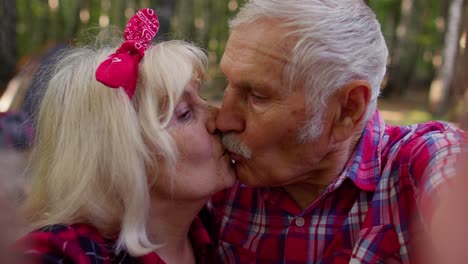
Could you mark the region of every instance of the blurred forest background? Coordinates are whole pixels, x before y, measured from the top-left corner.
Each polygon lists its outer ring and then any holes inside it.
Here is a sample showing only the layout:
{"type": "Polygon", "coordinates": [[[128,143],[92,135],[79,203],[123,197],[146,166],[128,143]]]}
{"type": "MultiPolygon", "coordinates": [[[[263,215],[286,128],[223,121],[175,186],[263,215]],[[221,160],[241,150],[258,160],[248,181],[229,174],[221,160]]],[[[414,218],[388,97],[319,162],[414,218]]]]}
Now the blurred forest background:
{"type": "MultiPolygon", "coordinates": [[[[228,36],[227,22],[246,0],[44,0],[2,0],[0,5],[0,62],[0,94],[4,94],[0,106],[0,112],[16,110],[21,108],[26,91],[36,84],[31,83],[32,74],[50,53],[75,42],[86,42],[85,36],[95,35],[107,27],[114,26],[122,29],[128,19],[140,8],[149,7],[156,9],[161,21],[160,39],[175,38],[188,40],[194,42],[207,50],[211,66],[204,91],[209,100],[220,101],[226,82],[217,67],[228,36]]],[[[467,74],[468,53],[466,53],[468,24],[468,15],[467,0],[366,0],[367,4],[375,11],[381,23],[390,51],[389,76],[386,81],[381,104],[383,112],[387,114],[389,121],[403,123],[420,122],[432,119],[443,119],[455,122],[463,121],[468,103],[467,74]],[[395,109],[393,120],[390,112],[395,109]]]]}

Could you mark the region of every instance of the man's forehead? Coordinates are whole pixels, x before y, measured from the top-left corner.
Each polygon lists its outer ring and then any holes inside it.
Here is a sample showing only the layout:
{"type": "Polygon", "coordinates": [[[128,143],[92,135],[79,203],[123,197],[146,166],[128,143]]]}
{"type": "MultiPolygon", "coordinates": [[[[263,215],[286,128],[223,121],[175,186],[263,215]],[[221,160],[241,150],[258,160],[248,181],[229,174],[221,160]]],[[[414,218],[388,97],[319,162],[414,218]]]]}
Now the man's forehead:
{"type": "Polygon", "coordinates": [[[226,53],[234,58],[244,56],[254,56],[256,60],[270,60],[274,63],[276,61],[285,64],[288,62],[290,52],[293,46],[291,39],[286,37],[287,29],[278,27],[278,23],[276,20],[268,19],[263,19],[247,24],[243,24],[237,27],[231,32],[226,49],[226,53]]]}

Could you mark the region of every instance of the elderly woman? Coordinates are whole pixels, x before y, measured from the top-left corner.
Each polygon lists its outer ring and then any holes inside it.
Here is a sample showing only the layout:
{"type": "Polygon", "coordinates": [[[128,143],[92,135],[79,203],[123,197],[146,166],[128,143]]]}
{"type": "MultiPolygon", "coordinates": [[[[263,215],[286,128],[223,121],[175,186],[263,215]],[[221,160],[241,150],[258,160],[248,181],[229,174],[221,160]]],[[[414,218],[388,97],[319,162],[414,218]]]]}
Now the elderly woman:
{"type": "Polygon", "coordinates": [[[58,62],[43,99],[38,118],[37,137],[31,165],[33,176],[32,188],[26,204],[27,219],[32,231],[16,243],[16,249],[26,261],[34,263],[209,263],[210,240],[197,215],[212,194],[232,185],[235,179],[229,158],[225,153],[214,125],[217,110],[199,96],[200,83],[204,77],[207,61],[205,54],[198,48],[180,41],[171,41],[153,45],[149,44],[159,25],[154,11],[147,9],[138,12],[127,25],[124,43],[118,48],[76,48],[64,54],[58,62]]]}

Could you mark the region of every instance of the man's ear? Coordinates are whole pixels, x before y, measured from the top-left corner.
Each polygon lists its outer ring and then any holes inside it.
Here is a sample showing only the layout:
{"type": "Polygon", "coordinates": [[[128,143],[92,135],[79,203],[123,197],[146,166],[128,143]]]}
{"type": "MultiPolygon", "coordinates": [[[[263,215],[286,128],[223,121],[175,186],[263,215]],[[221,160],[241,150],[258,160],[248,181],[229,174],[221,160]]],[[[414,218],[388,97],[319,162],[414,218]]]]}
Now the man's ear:
{"type": "Polygon", "coordinates": [[[364,118],[369,104],[371,93],[371,87],[368,81],[361,80],[356,80],[348,83],[338,90],[335,95],[336,109],[334,121],[333,136],[336,142],[341,142],[346,140],[353,135],[362,122],[363,118],[364,118]]]}

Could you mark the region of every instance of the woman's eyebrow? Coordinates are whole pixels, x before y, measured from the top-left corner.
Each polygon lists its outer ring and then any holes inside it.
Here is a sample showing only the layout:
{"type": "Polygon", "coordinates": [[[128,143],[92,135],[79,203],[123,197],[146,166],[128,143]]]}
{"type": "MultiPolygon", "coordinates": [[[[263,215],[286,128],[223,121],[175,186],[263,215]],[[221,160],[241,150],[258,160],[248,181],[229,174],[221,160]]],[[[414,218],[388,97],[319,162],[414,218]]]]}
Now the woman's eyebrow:
{"type": "Polygon", "coordinates": [[[184,90],[182,95],[181,98],[181,99],[189,101],[193,101],[196,96],[198,96],[198,93],[192,90],[184,90]]]}

